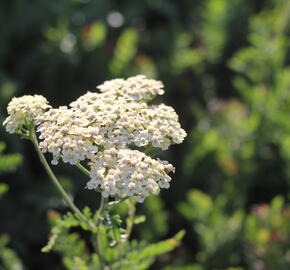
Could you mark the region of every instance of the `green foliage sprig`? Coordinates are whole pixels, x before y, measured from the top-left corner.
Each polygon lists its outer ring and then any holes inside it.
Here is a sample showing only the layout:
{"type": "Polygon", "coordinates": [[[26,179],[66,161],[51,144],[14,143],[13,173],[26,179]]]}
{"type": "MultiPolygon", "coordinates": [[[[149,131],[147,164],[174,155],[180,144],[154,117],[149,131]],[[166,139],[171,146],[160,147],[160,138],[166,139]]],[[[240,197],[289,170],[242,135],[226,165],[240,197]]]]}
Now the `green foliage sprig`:
{"type": "Polygon", "coordinates": [[[136,217],[136,202],[142,202],[151,193],[155,195],[159,193],[160,188],[168,188],[170,179],[168,172],[174,171],[174,167],[166,161],[155,160],[139,150],[130,149],[133,143],[139,148],[147,145],[165,150],[173,143],[181,143],[186,134],[178,122],[178,118],[173,108],[163,105],[146,105],[156,95],[164,94],[163,85],[160,81],[151,80],[139,75],[126,80],[118,79],[106,82],[98,87],[102,93],[88,93],[69,105],[70,109],[64,106],[53,110],[44,97],[38,95],[15,98],[8,104],[8,116],[4,122],[6,129],[9,133],[15,133],[32,142],[39,158],[53,184],[72,212],[62,215],[54,212],[50,212],[50,220],[52,224],[51,235],[47,244],[42,248],[43,252],[57,251],[61,253],[63,263],[68,270],[90,269],[94,270],[135,269],[146,269],[153,263],[155,258],[176,248],[185,234],[181,231],[171,238],[151,245],[143,241],[129,241],[134,225],[142,222],[146,219],[142,216],[136,217]],[[57,166],[59,159],[76,166],[85,176],[91,177],[86,187],[101,193],[101,197],[98,210],[94,211],[87,207],[82,211],[77,207],[52,170],[44,154],[47,150],[53,154],[52,164],[57,166]],[[119,214],[113,213],[110,208],[127,203],[127,217],[124,223],[119,214]],[[88,167],[84,166],[79,162],[89,160],[88,167]],[[36,132],[40,132],[40,144],[36,132]]]}

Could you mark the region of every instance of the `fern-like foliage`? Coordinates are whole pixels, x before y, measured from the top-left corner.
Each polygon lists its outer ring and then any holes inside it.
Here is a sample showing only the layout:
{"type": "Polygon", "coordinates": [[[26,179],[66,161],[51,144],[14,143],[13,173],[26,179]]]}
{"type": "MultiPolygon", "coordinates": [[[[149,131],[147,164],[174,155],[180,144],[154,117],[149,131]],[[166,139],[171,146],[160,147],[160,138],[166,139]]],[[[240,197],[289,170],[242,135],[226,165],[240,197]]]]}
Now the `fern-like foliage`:
{"type": "MultiPolygon", "coordinates": [[[[101,252],[106,264],[113,270],[148,269],[155,259],[158,256],[171,251],[177,247],[184,235],[184,231],[181,231],[171,238],[154,244],[148,244],[144,241],[140,242],[134,240],[130,242],[124,242],[125,229],[122,227],[123,223],[119,215],[111,215],[108,211],[101,219],[101,223],[97,230],[89,228],[72,213],[68,213],[62,216],[55,212],[49,212],[49,219],[52,225],[51,235],[47,245],[41,250],[44,252],[55,251],[61,254],[63,263],[68,270],[95,270],[102,269],[101,263],[100,252],[101,252]],[[81,229],[90,233],[90,237],[81,233],[81,229]],[[100,250],[96,248],[96,241],[100,241],[100,250]],[[100,235],[98,240],[96,236],[97,232],[100,235]]],[[[90,222],[94,222],[98,213],[93,214],[87,206],[82,212],[90,222]]]]}

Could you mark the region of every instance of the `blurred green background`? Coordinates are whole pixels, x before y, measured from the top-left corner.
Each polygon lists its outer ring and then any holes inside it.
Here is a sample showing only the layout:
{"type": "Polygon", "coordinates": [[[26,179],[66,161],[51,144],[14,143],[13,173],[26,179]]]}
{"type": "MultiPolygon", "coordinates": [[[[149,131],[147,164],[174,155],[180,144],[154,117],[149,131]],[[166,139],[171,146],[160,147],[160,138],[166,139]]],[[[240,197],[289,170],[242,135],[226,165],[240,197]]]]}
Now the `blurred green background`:
{"type": "MultiPolygon", "coordinates": [[[[160,156],[176,165],[177,170],[170,189],[162,192],[160,196],[150,198],[138,208],[138,212],[148,215],[146,222],[134,228],[134,237],[148,241],[155,241],[172,235],[184,227],[187,232],[183,244],[172,253],[160,257],[151,269],[178,270],[226,269],[231,270],[253,269],[263,270],[290,269],[290,209],[289,205],[290,165],[290,0],[155,0],[60,0],[56,1],[38,0],[1,0],[0,5],[0,123],[6,118],[6,107],[11,97],[27,94],[40,94],[45,96],[53,106],[66,105],[89,90],[94,91],[96,85],[113,78],[142,74],[164,81],[166,94],[158,100],[175,108],[188,135],[184,143],[173,147],[160,156]]],[[[0,234],[0,269],[11,270],[63,270],[61,258],[57,253],[41,253],[40,248],[45,245],[49,232],[47,216],[51,208],[65,213],[63,203],[50,183],[30,144],[6,133],[1,125],[0,132],[0,234]]],[[[94,208],[99,198],[95,193],[84,189],[85,181],[77,170],[63,164],[55,169],[63,184],[80,206],[89,205],[94,208]]]]}

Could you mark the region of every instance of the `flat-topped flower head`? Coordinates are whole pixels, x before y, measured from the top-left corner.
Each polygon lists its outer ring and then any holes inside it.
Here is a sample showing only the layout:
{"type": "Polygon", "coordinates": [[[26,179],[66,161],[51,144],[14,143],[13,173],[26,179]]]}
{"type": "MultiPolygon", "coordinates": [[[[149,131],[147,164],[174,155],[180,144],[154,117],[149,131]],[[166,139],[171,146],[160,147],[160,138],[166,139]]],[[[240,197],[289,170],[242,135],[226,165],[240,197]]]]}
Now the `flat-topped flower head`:
{"type": "Polygon", "coordinates": [[[139,151],[129,149],[133,147],[141,149],[148,145],[165,150],[172,144],[182,143],[186,135],[179,122],[178,116],[173,108],[163,104],[157,105],[150,105],[145,102],[149,100],[156,95],[164,93],[162,82],[149,79],[141,75],[126,79],[117,79],[106,82],[98,87],[102,93],[87,92],[68,106],[50,110],[38,118],[40,125],[38,129],[42,141],[39,145],[43,152],[47,151],[53,154],[53,164],[57,164],[59,159],[74,164],[83,161],[88,161],[93,165],[90,169],[90,180],[87,185],[87,189],[99,189],[104,197],[136,196],[139,201],[143,201],[149,194],[157,194],[161,188],[168,188],[170,179],[168,173],[174,170],[173,166],[162,161],[153,159],[139,151]]]}
{"type": "Polygon", "coordinates": [[[135,145],[139,147],[150,145],[166,150],[172,144],[176,144],[181,143],[186,135],[186,132],[182,129],[178,120],[178,116],[173,108],[163,104],[159,105],[149,105],[144,102],[138,102],[131,100],[126,100],[124,97],[111,95],[109,92],[103,93],[96,93],[88,92],[69,105],[78,113],[76,114],[88,120],[90,127],[98,128],[100,136],[104,137],[102,144],[104,148],[108,148],[112,147],[123,148],[129,145],[135,145]]]}
{"type": "Polygon", "coordinates": [[[27,124],[31,123],[36,124],[37,122],[37,117],[43,114],[47,110],[52,107],[48,103],[48,101],[42,96],[40,95],[25,95],[21,97],[13,97],[9,104],[7,108],[8,116],[3,123],[5,127],[7,132],[12,133],[20,132],[21,134],[21,129],[27,124]]]}

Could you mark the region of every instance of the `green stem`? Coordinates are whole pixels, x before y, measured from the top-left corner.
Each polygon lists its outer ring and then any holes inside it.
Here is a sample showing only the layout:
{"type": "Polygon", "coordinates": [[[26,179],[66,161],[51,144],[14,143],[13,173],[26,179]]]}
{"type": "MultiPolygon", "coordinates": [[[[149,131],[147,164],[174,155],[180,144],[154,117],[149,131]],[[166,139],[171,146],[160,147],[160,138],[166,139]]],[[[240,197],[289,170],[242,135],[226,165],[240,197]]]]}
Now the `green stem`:
{"type": "Polygon", "coordinates": [[[63,188],[54,174],[49,165],[45,157],[41,151],[39,147],[38,141],[35,132],[34,128],[31,128],[30,133],[30,137],[33,144],[40,159],[40,160],[44,167],[52,182],[56,188],[63,198],[66,203],[77,216],[91,228],[95,229],[96,227],[95,225],[88,220],[87,219],[76,206],[70,198],[69,196],[63,188]]]}
{"type": "Polygon", "coordinates": [[[126,221],[126,237],[124,241],[121,245],[122,248],[129,239],[131,235],[133,228],[135,215],[136,213],[136,202],[131,199],[130,199],[126,201],[128,205],[128,217],[126,221]]]}
{"type": "Polygon", "coordinates": [[[98,229],[96,237],[97,244],[96,249],[97,247],[97,252],[99,255],[101,267],[101,269],[104,269],[105,263],[105,259],[101,251],[101,234],[100,236],[101,229],[100,231],[101,217],[102,217],[107,205],[107,199],[101,196],[101,200],[100,205],[95,221],[95,223],[98,229]]]}
{"type": "Polygon", "coordinates": [[[105,209],[105,207],[107,203],[107,199],[101,196],[101,198],[100,207],[99,207],[97,215],[95,220],[95,224],[98,226],[99,226],[101,221],[101,217],[105,209]]]}
{"type": "Polygon", "coordinates": [[[82,165],[79,163],[78,164],[77,162],[76,167],[79,168],[85,175],[90,176],[90,172],[82,165]]]}

